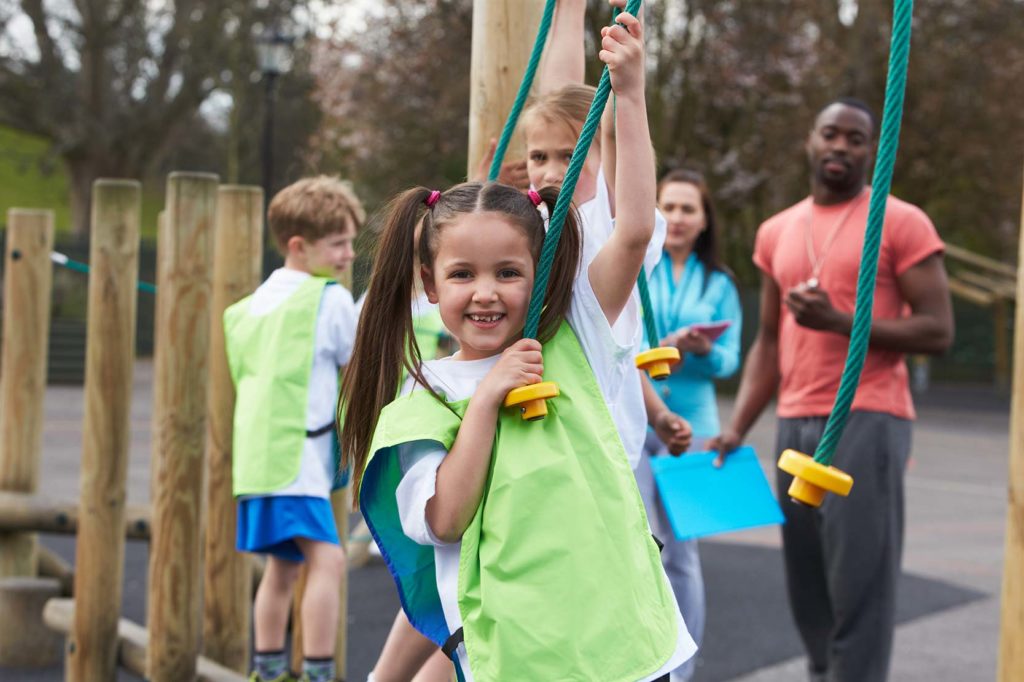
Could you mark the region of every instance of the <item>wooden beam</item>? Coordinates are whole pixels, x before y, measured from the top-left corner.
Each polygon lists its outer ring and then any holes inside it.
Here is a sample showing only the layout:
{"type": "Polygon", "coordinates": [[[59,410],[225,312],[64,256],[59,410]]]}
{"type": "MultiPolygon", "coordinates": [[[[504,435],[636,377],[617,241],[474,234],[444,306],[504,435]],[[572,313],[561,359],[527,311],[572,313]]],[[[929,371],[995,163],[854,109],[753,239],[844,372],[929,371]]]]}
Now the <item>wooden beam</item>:
{"type": "MultiPolygon", "coordinates": [[[[54,236],[54,216],[52,211],[13,209],[8,210],[3,293],[3,334],[0,382],[0,489],[32,493],[37,489],[43,422],[43,412],[51,302],[52,274],[51,254],[54,236]]],[[[36,572],[36,540],[34,535],[21,533],[0,533],[0,576],[34,576],[36,572]]]]}
{"type": "MultiPolygon", "coordinates": [[[[120,666],[142,677],[146,677],[146,665],[149,634],[144,627],[127,619],[122,618],[118,621],[117,636],[116,659],[120,666]]],[[[73,599],[51,599],[46,604],[43,611],[43,618],[46,625],[55,631],[67,634],[74,619],[75,603],[73,599]]],[[[196,671],[195,678],[199,682],[246,682],[246,677],[203,657],[197,657],[194,666],[196,671]]]]}
{"type": "Polygon", "coordinates": [[[225,344],[223,314],[227,307],[253,292],[260,282],[263,256],[263,193],[259,187],[223,185],[218,189],[210,329],[210,365],[207,410],[207,515],[204,562],[203,654],[234,670],[244,673],[248,669],[252,595],[252,571],[246,555],[236,551],[236,505],[232,490],[233,428],[235,392],[228,365],[225,344]]]}
{"type": "MultiPolygon", "coordinates": [[[[469,147],[466,175],[472,177],[491,139],[499,137],[512,105],[526,67],[543,8],[543,0],[474,0],[473,7],[470,88],[469,147]]],[[[507,157],[511,159],[525,157],[525,150],[521,137],[518,133],[510,144],[507,157]]]]}
{"type": "Polygon", "coordinates": [[[135,353],[138,263],[141,216],[141,184],[133,180],[99,179],[93,183],[90,243],[90,259],[83,438],[80,489],[80,509],[76,548],[75,592],[79,603],[69,641],[66,674],[66,682],[83,682],[114,678],[116,671],[117,622],[121,604],[124,567],[126,481],[130,441],[130,416],[135,353]]]}
{"type": "Polygon", "coordinates": [[[156,484],[153,499],[153,523],[147,588],[148,624],[152,636],[146,677],[153,682],[177,682],[194,679],[201,634],[201,568],[206,412],[214,230],[218,177],[209,173],[175,173],[168,176],[165,223],[159,246],[158,328],[162,335],[154,369],[154,399],[156,484]]]}
{"type": "MultiPolygon", "coordinates": [[[[998,682],[1017,682],[1024,670],[1024,305],[1017,305],[1016,313],[1011,411],[1010,444],[1008,475],[1008,499],[1001,610],[1001,629],[997,676],[998,682]]],[[[1018,278],[1018,300],[1024,300],[1024,206],[1022,204],[1020,250],[1018,261],[1021,267],[1021,274],[1018,278]]]]}
{"type": "Polygon", "coordinates": [[[1018,276],[1018,269],[1012,265],[975,253],[967,249],[946,243],[945,248],[945,252],[947,257],[977,266],[1016,279],[1018,276]]]}
{"type": "MultiPolygon", "coordinates": [[[[0,531],[30,531],[67,534],[77,534],[79,526],[79,507],[77,503],[52,500],[41,495],[34,494],[0,491],[0,531]]],[[[148,507],[140,506],[127,506],[124,511],[122,524],[124,537],[132,539],[141,539],[148,540],[150,535],[150,512],[148,507]]]]}
{"type": "Polygon", "coordinates": [[[956,276],[949,277],[949,288],[952,294],[983,307],[991,306],[996,297],[991,293],[966,282],[956,276]]]}
{"type": "Polygon", "coordinates": [[[1003,277],[993,277],[974,271],[963,269],[956,273],[957,278],[981,288],[985,289],[1002,298],[1013,300],[1016,298],[1016,282],[1003,277]]]}

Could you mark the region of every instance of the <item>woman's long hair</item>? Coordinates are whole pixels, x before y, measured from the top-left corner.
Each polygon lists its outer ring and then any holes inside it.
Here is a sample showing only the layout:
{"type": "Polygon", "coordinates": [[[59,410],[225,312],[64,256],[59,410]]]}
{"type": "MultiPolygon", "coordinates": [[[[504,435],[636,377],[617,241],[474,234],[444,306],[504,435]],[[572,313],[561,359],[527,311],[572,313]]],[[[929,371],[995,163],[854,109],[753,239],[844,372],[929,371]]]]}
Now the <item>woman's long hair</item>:
{"type": "MultiPolygon", "coordinates": [[[[432,268],[443,228],[465,213],[495,212],[504,215],[527,235],[535,264],[539,257],[546,230],[545,219],[527,195],[512,187],[496,183],[462,183],[441,194],[431,208],[425,204],[432,191],[421,186],[401,193],[389,203],[373,266],[366,299],[357,330],[353,353],[342,382],[338,421],[341,426],[342,467],[353,466],[354,503],[358,503],[359,488],[380,413],[398,395],[404,371],[439,400],[423,374],[422,357],[415,339],[411,309],[416,248],[422,264],[432,268]],[[414,244],[415,229],[422,218],[423,225],[418,244],[414,244]]],[[[542,342],[551,338],[567,313],[580,260],[581,236],[576,212],[569,211],[552,267],[538,334],[542,342]]],[[[551,215],[558,195],[557,188],[544,188],[539,192],[551,215]]]]}

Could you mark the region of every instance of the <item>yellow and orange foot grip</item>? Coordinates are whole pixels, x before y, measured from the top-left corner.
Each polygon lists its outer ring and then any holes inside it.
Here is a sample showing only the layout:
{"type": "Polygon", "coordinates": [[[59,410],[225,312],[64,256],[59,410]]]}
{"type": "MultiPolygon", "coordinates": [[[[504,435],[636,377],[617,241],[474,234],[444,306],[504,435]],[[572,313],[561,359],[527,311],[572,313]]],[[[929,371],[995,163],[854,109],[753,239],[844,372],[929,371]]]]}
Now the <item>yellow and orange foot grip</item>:
{"type": "Polygon", "coordinates": [[[521,410],[521,415],[524,420],[531,421],[543,419],[548,414],[546,400],[559,396],[559,390],[557,384],[553,382],[542,382],[517,388],[509,392],[504,401],[504,407],[514,407],[518,406],[521,410]]]}
{"type": "Polygon", "coordinates": [[[678,349],[674,347],[659,347],[642,352],[635,357],[636,368],[647,371],[652,380],[662,380],[668,377],[671,372],[671,367],[680,361],[681,357],[678,349]]]}
{"type": "Polygon", "coordinates": [[[848,496],[853,484],[853,478],[844,472],[831,466],[827,466],[815,461],[812,457],[792,449],[787,449],[781,454],[777,467],[795,477],[787,492],[793,500],[812,507],[820,507],[828,491],[841,496],[848,496]]]}

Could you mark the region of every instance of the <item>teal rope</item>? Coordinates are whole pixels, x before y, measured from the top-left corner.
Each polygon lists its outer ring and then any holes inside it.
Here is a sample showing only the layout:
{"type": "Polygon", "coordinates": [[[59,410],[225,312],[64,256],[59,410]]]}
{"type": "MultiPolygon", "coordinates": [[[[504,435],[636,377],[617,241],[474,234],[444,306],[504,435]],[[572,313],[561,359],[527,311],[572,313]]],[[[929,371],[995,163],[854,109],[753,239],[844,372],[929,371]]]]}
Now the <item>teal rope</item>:
{"type": "Polygon", "coordinates": [[[660,347],[660,338],[650,296],[648,282],[644,269],[642,267],[637,279],[637,287],[639,292],[642,309],[642,314],[644,325],[649,347],[652,349],[660,347]]]}
{"type": "Polygon", "coordinates": [[[547,0],[530,58],[514,102],[507,119],[494,155],[488,175],[488,181],[496,181],[499,176],[502,162],[515,129],[522,110],[528,97],[543,51],[552,22],[556,0],[547,0]]]}
{"type": "MultiPolygon", "coordinates": [[[[581,131],[561,187],[555,207],[550,218],[548,231],[545,237],[529,305],[524,333],[524,338],[536,338],[551,268],[574,191],[597,129],[611,90],[609,69],[605,66],[590,109],[581,131]]],[[[635,16],[642,0],[629,0],[626,10],[635,16]]]]}
{"type": "MultiPolygon", "coordinates": [[[[73,271],[85,274],[89,274],[90,268],[88,264],[68,258],[66,255],[58,252],[51,252],[51,261],[55,264],[73,271]]],[[[148,293],[156,294],[156,285],[142,281],[138,281],[137,286],[138,290],[148,293]]]]}
{"type": "Polygon", "coordinates": [[[846,424],[859,381],[869,343],[874,290],[887,198],[890,192],[893,168],[898,147],[910,43],[913,0],[897,0],[894,8],[893,27],[881,135],[858,280],[854,316],[847,359],[833,408],[814,456],[815,461],[825,465],[830,464],[846,424]]]}

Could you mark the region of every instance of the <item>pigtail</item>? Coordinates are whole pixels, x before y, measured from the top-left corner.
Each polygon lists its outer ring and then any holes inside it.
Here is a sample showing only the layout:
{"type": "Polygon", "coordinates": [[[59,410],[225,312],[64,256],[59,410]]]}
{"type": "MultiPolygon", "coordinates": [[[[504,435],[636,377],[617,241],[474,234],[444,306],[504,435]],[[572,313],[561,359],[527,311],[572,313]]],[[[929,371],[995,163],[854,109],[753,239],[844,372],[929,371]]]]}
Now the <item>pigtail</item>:
{"type": "Polygon", "coordinates": [[[406,191],[390,202],[374,261],[367,296],[360,318],[351,359],[342,382],[338,419],[341,429],[342,467],[353,466],[353,503],[358,504],[359,488],[377,422],[384,407],[394,400],[400,388],[403,366],[421,381],[420,352],[415,340],[411,308],[412,304],[415,229],[425,202],[432,192],[424,187],[406,191]]]}
{"type": "MultiPolygon", "coordinates": [[[[539,323],[538,340],[545,342],[554,336],[569,310],[573,287],[580,268],[582,244],[582,234],[578,214],[573,206],[567,213],[551,269],[544,304],[539,323]]],[[[549,216],[552,215],[559,195],[559,189],[553,186],[544,188],[538,191],[549,216]]]]}

